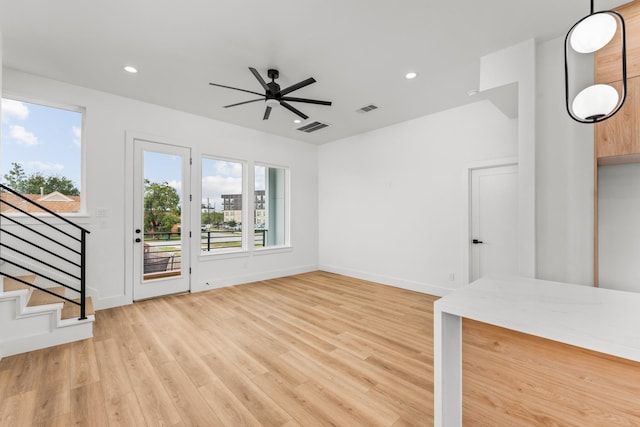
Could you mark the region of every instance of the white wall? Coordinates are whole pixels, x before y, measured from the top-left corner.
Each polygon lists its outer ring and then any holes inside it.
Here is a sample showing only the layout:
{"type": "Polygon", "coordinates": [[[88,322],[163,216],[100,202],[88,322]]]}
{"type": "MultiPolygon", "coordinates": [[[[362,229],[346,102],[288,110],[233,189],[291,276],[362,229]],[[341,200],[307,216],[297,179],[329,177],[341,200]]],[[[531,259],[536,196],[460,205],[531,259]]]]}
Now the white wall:
{"type": "Polygon", "coordinates": [[[482,57],[480,73],[480,90],[484,91],[514,83],[518,84],[518,110],[519,114],[517,143],[518,147],[518,219],[517,229],[518,255],[518,262],[517,271],[521,276],[530,277],[536,277],[536,219],[535,215],[536,203],[536,119],[535,96],[536,92],[535,43],[534,39],[530,39],[482,57]]]}
{"type": "Polygon", "coordinates": [[[488,101],[483,101],[320,146],[319,153],[320,175],[320,268],[327,270],[397,286],[437,294],[442,294],[461,285],[466,267],[462,261],[468,248],[464,227],[466,215],[466,174],[468,165],[488,160],[517,156],[517,120],[508,119],[488,101]],[[454,273],[455,280],[450,281],[450,273],[454,273]]]}
{"type": "Polygon", "coordinates": [[[537,277],[542,279],[586,285],[593,284],[593,132],[593,125],[580,124],[572,120],[566,112],[564,90],[564,36],[538,45],[537,50],[536,169],[537,207],[536,212],[537,236],[537,277]]]}
{"type": "Polygon", "coordinates": [[[609,166],[600,166],[599,171],[598,195],[599,221],[598,229],[599,233],[599,286],[605,288],[636,292],[640,292],[640,267],[638,261],[640,257],[640,222],[637,217],[640,210],[640,164],[632,164],[609,166]]]}
{"type": "MultiPolygon", "coordinates": [[[[131,213],[126,211],[125,199],[132,185],[125,177],[132,176],[126,165],[131,163],[125,136],[126,132],[157,136],[176,144],[192,147],[194,162],[193,193],[196,207],[199,203],[200,186],[199,155],[205,154],[245,160],[250,163],[256,161],[289,167],[291,172],[292,250],[233,258],[200,257],[193,263],[192,290],[201,290],[204,281],[223,286],[317,269],[318,245],[317,229],[318,209],[318,175],[316,146],[239,127],[181,112],[89,89],[42,78],[11,69],[4,69],[4,94],[24,97],[67,105],[78,105],[86,108],[84,135],[86,162],[83,192],[86,197],[88,216],[77,221],[91,230],[88,246],[88,285],[98,308],[131,303],[131,258],[133,239],[124,238],[133,231],[126,229],[131,213]],[[104,218],[95,218],[96,208],[105,208],[109,215],[104,218]]],[[[193,222],[197,220],[199,209],[194,209],[193,222]]],[[[191,225],[197,231],[198,223],[191,225]]]]}

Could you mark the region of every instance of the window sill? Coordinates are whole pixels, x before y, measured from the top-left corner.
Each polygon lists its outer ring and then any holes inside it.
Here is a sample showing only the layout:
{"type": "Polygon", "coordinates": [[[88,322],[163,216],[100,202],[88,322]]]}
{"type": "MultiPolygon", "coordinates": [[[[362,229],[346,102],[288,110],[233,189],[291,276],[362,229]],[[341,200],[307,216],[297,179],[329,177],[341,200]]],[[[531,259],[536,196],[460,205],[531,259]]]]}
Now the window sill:
{"type": "Polygon", "coordinates": [[[255,249],[251,251],[220,252],[214,253],[201,252],[198,257],[200,261],[209,261],[225,259],[242,258],[252,256],[260,256],[293,252],[293,246],[278,246],[274,247],[255,249]]]}
{"type": "Polygon", "coordinates": [[[288,253],[293,251],[293,247],[291,246],[274,246],[276,247],[271,247],[256,249],[254,249],[253,254],[256,256],[268,255],[273,254],[284,253],[288,253]]]}
{"type": "Polygon", "coordinates": [[[251,254],[247,251],[235,251],[233,252],[200,252],[199,257],[198,257],[200,261],[208,261],[224,259],[228,259],[248,257],[251,254]]]}

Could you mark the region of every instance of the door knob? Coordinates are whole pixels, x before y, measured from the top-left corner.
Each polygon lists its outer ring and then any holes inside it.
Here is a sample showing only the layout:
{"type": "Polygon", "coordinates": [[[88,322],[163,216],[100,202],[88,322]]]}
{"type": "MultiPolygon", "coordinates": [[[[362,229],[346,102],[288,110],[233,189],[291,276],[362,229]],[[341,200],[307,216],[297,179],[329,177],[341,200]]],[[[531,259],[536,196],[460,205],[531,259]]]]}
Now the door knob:
{"type": "Polygon", "coordinates": [[[141,233],[141,229],[136,229],[135,232],[137,234],[141,233]]]}
{"type": "Polygon", "coordinates": [[[141,241],[141,239],[140,238],[136,238],[135,241],[136,243],[140,243],[141,241]]]}
{"type": "Polygon", "coordinates": [[[472,242],[474,244],[481,244],[484,242],[482,241],[477,239],[473,239],[472,242]]]}

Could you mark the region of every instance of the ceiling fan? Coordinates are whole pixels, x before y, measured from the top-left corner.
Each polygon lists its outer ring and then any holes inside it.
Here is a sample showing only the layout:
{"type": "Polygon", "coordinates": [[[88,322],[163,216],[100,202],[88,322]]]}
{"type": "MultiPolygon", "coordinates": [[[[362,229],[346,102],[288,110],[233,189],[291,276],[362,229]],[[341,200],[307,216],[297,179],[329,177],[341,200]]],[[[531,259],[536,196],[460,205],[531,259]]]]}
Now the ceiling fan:
{"type": "Polygon", "coordinates": [[[265,94],[215,83],[208,83],[211,85],[251,93],[260,96],[260,98],[223,106],[227,108],[254,102],[261,101],[266,101],[266,107],[263,120],[268,120],[273,107],[280,105],[289,110],[303,119],[307,119],[309,117],[288,103],[290,102],[297,102],[331,106],[332,102],[285,96],[290,93],[316,82],[315,78],[309,78],[283,89],[274,81],[279,77],[279,71],[275,69],[269,69],[267,73],[272,82],[267,83],[258,72],[255,68],[249,67],[249,69],[265,90],[265,94]]]}

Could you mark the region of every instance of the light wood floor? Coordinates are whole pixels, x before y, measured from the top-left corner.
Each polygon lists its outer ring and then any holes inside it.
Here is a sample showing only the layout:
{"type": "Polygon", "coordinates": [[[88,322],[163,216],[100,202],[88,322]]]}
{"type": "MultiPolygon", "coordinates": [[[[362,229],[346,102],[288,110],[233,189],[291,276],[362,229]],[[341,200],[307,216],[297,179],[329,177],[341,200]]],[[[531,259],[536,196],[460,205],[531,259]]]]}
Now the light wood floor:
{"type": "Polygon", "coordinates": [[[97,312],[93,339],[10,357],[0,360],[0,425],[14,427],[35,425],[50,426],[257,426],[428,426],[433,424],[433,302],[435,297],[321,272],[306,274],[188,295],[166,297],[97,312]]]}

